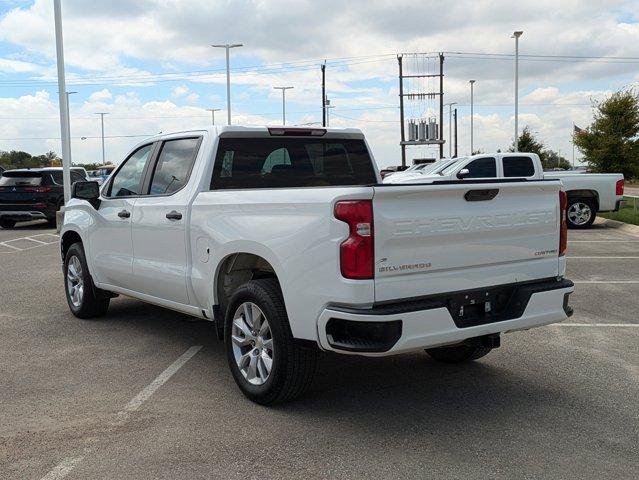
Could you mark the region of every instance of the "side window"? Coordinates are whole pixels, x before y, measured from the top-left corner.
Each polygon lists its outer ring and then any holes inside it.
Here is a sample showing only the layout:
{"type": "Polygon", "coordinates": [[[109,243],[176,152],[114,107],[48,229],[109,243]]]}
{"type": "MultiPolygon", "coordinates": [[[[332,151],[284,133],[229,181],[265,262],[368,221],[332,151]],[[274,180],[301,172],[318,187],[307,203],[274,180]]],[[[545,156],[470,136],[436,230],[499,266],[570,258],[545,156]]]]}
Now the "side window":
{"type": "Polygon", "coordinates": [[[288,150],[285,148],[278,148],[270,153],[265,160],[261,170],[262,174],[266,173],[270,173],[273,171],[273,167],[280,165],[283,166],[290,166],[291,164],[290,156],[288,150]]]}
{"type": "Polygon", "coordinates": [[[164,142],[155,167],[151,183],[150,195],[169,195],[179,190],[186,185],[193,164],[196,157],[199,138],[185,138],[183,139],[169,140],[164,142]]]}
{"type": "Polygon", "coordinates": [[[503,161],[504,177],[528,177],[534,175],[534,167],[532,158],[525,156],[519,157],[504,157],[503,161]]]}
{"type": "Polygon", "coordinates": [[[63,173],[59,171],[54,171],[52,172],[51,173],[51,178],[54,185],[63,185],[63,173]]]}
{"type": "Polygon", "coordinates": [[[114,197],[140,195],[142,186],[142,176],[146,164],[152,151],[153,143],[142,147],[133,153],[129,158],[125,160],[124,164],[113,178],[108,196],[114,197]]]}
{"type": "Polygon", "coordinates": [[[87,180],[84,178],[84,176],[77,172],[73,171],[69,173],[71,173],[71,182],[72,184],[78,181],[83,181],[87,180]]]}
{"type": "Polygon", "coordinates": [[[474,160],[465,166],[470,172],[465,178],[495,178],[497,174],[496,171],[496,162],[494,158],[490,157],[487,157],[474,160]]]}

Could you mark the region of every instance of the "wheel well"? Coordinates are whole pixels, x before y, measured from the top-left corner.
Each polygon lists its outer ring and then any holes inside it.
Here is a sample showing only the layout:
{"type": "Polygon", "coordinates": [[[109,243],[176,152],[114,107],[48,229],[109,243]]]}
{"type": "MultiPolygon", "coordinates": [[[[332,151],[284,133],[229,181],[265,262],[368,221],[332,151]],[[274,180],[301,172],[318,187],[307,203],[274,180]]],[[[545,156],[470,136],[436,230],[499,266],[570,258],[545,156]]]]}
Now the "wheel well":
{"type": "Polygon", "coordinates": [[[82,243],[82,239],[78,233],[74,231],[68,231],[62,236],[61,241],[61,250],[62,260],[64,261],[67,252],[71,246],[75,243],[82,243]]]}
{"type": "Polygon", "coordinates": [[[253,279],[269,278],[273,278],[277,279],[274,269],[269,262],[260,256],[248,253],[237,253],[229,256],[224,259],[219,268],[216,281],[216,297],[220,316],[224,319],[230,298],[237,287],[253,279]]]}
{"type": "Polygon", "coordinates": [[[567,191],[568,199],[571,200],[579,198],[590,199],[594,201],[596,209],[599,210],[599,198],[597,192],[592,190],[571,190],[567,191]]]}

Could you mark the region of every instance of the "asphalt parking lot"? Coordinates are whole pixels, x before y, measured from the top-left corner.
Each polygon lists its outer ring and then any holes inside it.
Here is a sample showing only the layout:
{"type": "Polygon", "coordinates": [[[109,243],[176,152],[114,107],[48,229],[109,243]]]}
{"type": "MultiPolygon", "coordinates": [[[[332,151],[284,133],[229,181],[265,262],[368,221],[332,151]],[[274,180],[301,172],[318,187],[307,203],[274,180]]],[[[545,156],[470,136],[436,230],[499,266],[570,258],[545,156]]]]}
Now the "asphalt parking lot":
{"type": "Polygon", "coordinates": [[[302,400],[269,409],[245,400],[234,383],[210,324],[122,297],[114,300],[106,318],[84,322],[73,317],[66,306],[55,231],[34,224],[0,232],[0,478],[30,479],[209,478],[558,478],[639,478],[639,237],[609,227],[570,232],[568,276],[577,284],[572,300],[576,314],[563,324],[503,336],[502,347],[472,365],[442,366],[419,353],[378,360],[324,355],[311,391],[302,400]]]}

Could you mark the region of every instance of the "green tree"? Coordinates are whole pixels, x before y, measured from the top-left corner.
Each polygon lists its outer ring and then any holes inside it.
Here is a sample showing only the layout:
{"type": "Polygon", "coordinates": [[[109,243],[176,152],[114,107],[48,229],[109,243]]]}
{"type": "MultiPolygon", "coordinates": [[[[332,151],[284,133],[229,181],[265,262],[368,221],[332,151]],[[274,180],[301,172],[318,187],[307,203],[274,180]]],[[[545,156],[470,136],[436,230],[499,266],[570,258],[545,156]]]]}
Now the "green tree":
{"type": "Polygon", "coordinates": [[[571,168],[570,162],[564,157],[557,152],[550,150],[545,150],[545,157],[542,161],[543,168],[546,170],[557,168],[566,170],[571,168]]]}
{"type": "MultiPolygon", "coordinates": [[[[518,152],[534,153],[538,155],[543,162],[545,155],[545,147],[543,143],[535,137],[529,126],[525,126],[523,130],[518,139],[518,152]]],[[[514,152],[514,147],[511,147],[507,150],[510,152],[514,152]]]]}
{"type": "Polygon", "coordinates": [[[573,134],[573,140],[575,145],[583,155],[586,162],[593,171],[605,173],[623,173],[626,178],[637,178],[639,174],[639,104],[639,98],[634,90],[626,89],[615,93],[601,102],[594,103],[594,122],[588,127],[573,134]]]}

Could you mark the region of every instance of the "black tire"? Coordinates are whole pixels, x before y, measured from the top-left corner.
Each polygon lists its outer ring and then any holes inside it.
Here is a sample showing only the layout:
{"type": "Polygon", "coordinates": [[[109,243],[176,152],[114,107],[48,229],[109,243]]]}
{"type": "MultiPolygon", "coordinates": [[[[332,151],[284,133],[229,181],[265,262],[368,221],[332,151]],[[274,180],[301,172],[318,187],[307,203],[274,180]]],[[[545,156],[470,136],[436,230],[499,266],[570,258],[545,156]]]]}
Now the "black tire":
{"type": "Polygon", "coordinates": [[[15,220],[5,219],[0,219],[0,227],[4,228],[5,229],[10,229],[14,227],[16,223],[16,221],[15,220]]]}
{"type": "Polygon", "coordinates": [[[77,317],[83,319],[95,318],[102,316],[107,312],[110,302],[110,298],[109,294],[95,287],[89,272],[82,243],[78,242],[71,245],[66,254],[63,267],[65,292],[67,302],[72,313],[77,317]],[[81,270],[79,273],[76,269],[73,270],[77,273],[76,277],[80,278],[82,282],[82,295],[73,300],[70,293],[69,265],[73,264],[77,265],[74,260],[78,260],[81,270]]]}
{"type": "MultiPolygon", "coordinates": [[[[311,383],[314,375],[318,353],[317,347],[308,345],[293,338],[280,288],[276,279],[261,279],[251,281],[239,287],[232,296],[226,313],[224,342],[226,347],[228,363],[235,381],[245,396],[256,403],[265,405],[289,401],[301,395],[311,383]],[[232,329],[234,316],[247,301],[256,305],[266,319],[270,328],[270,337],[272,341],[272,366],[270,372],[263,383],[258,385],[249,382],[238,366],[233,348],[232,329]]],[[[244,347],[249,351],[256,347],[248,345],[244,347]]]]}
{"type": "Polygon", "coordinates": [[[493,349],[489,347],[467,345],[455,345],[453,346],[441,347],[429,349],[425,349],[430,357],[437,361],[450,364],[467,362],[476,360],[488,354],[493,349]]]}
{"type": "Polygon", "coordinates": [[[595,220],[597,211],[596,204],[592,199],[586,198],[568,198],[567,215],[567,227],[573,229],[582,229],[589,228],[595,220]],[[571,212],[578,216],[571,219],[571,212]]]}

